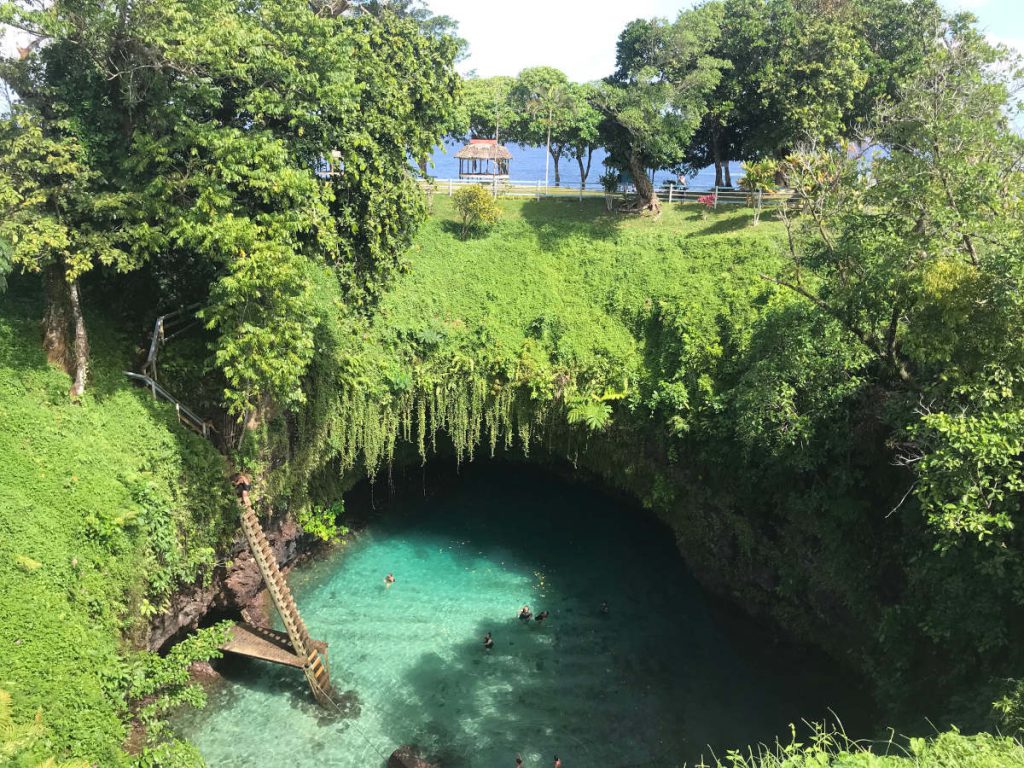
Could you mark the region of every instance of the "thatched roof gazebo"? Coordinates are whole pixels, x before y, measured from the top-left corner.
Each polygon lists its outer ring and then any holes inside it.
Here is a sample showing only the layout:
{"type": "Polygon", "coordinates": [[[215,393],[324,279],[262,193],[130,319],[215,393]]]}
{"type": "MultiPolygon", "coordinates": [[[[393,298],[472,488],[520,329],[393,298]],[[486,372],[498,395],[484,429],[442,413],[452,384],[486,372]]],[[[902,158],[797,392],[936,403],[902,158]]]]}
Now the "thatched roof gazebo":
{"type": "Polygon", "coordinates": [[[513,155],[506,147],[499,145],[495,139],[471,139],[469,143],[453,156],[459,160],[459,179],[495,180],[508,179],[509,175],[509,165],[513,155]]]}

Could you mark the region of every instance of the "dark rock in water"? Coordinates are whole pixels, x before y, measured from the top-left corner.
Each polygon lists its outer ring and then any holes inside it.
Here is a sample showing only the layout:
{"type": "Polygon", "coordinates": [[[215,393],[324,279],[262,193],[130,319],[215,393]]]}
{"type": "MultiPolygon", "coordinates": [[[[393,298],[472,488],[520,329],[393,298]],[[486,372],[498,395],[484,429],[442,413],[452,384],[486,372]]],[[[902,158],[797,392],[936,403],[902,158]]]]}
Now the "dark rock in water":
{"type": "Polygon", "coordinates": [[[220,680],[221,676],[208,661],[195,661],[190,666],[190,671],[193,678],[200,681],[211,681],[220,680]]]}
{"type": "Polygon", "coordinates": [[[387,768],[439,768],[439,766],[430,763],[419,755],[417,750],[414,746],[405,745],[395,750],[387,761],[387,768]]]}

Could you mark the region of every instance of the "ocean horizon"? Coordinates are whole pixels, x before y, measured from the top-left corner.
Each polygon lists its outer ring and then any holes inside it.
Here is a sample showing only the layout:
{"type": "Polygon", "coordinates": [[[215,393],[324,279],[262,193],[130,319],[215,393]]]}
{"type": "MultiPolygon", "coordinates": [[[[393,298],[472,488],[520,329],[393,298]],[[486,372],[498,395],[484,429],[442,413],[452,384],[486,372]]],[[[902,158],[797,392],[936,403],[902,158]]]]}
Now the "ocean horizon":
{"type": "MultiPolygon", "coordinates": [[[[510,163],[510,181],[522,183],[544,183],[546,148],[507,143],[507,148],[512,152],[513,158],[510,163]]],[[[459,175],[459,164],[454,155],[462,146],[445,145],[434,149],[428,168],[428,175],[438,179],[457,179],[459,175]]],[[[571,156],[563,155],[560,164],[560,180],[563,187],[580,187],[580,174],[577,161],[571,156]]],[[[594,153],[587,181],[587,187],[600,187],[600,177],[606,170],[604,163],[608,153],[602,148],[597,148],[594,153]]],[[[710,166],[688,178],[688,188],[693,189],[712,189],[715,179],[714,167],[710,166]]],[[[657,171],[654,178],[656,187],[672,181],[678,183],[676,174],[669,171],[657,171]]],[[[733,184],[737,184],[744,175],[739,161],[732,161],[730,167],[733,184]]],[[[555,186],[554,160],[551,158],[547,181],[550,186],[555,186]]]]}

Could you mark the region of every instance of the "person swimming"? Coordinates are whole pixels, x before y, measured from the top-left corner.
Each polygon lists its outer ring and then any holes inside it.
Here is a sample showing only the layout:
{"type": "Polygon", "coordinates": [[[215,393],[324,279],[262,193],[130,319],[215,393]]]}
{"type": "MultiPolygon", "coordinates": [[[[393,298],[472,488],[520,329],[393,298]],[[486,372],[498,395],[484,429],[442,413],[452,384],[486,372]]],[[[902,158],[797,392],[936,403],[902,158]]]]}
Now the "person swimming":
{"type": "Polygon", "coordinates": [[[537,622],[541,622],[548,618],[550,614],[548,610],[544,610],[536,615],[533,619],[537,622]]]}
{"type": "Polygon", "coordinates": [[[384,582],[386,589],[389,589],[391,585],[395,583],[396,580],[392,573],[388,573],[384,580],[384,582]]]}
{"type": "Polygon", "coordinates": [[[484,637],[483,642],[484,648],[489,651],[493,649],[494,643],[491,632],[488,632],[484,637]]]}
{"type": "Polygon", "coordinates": [[[562,762],[556,754],[554,757],[554,764],[553,768],[562,768],[563,765],[562,762]]]}
{"type": "Polygon", "coordinates": [[[600,607],[601,614],[608,615],[609,613],[609,606],[607,601],[603,601],[600,607]]]}
{"type": "Polygon", "coordinates": [[[517,755],[515,759],[515,764],[516,768],[522,768],[523,764],[523,761],[520,755],[517,755]]]}
{"type": "Polygon", "coordinates": [[[524,605],[520,612],[518,617],[521,621],[525,622],[529,622],[533,615],[528,605],[524,605]]]}

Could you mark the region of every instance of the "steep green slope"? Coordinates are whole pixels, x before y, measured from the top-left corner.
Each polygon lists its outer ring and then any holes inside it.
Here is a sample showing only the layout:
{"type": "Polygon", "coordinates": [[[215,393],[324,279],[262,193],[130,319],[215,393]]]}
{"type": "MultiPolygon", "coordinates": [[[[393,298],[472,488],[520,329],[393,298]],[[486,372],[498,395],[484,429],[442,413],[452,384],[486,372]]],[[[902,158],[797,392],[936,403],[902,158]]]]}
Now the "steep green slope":
{"type": "Polygon", "coordinates": [[[0,304],[0,630],[0,688],[11,692],[16,719],[25,721],[41,708],[52,732],[54,752],[83,757],[107,767],[123,761],[121,746],[127,735],[128,691],[139,670],[126,655],[132,636],[144,636],[145,621],[178,583],[211,571],[215,549],[231,526],[230,499],[222,493],[224,464],[210,445],[180,429],[170,407],[155,404],[147,393],[131,386],[121,372],[134,364],[132,343],[110,322],[97,319],[92,327],[94,385],[79,405],[68,402],[69,377],[47,364],[38,340],[39,303],[32,298],[5,296],[0,304]]]}
{"type": "Polygon", "coordinates": [[[749,210],[724,210],[703,221],[695,206],[673,207],[656,220],[631,218],[605,212],[603,201],[502,201],[503,219],[493,230],[466,241],[459,240],[448,198],[436,198],[432,214],[408,256],[408,271],[384,297],[369,323],[345,318],[332,277],[314,275],[322,318],[313,370],[307,382],[308,407],[299,417],[300,442],[295,481],[336,458],[344,471],[361,463],[373,472],[391,458],[400,436],[424,450],[438,432],[446,434],[461,458],[483,443],[488,448],[515,442],[528,449],[536,429],[568,422],[604,424],[612,403],[624,400],[633,408],[654,396],[666,366],[677,368],[682,355],[705,374],[720,356],[718,325],[725,319],[740,326],[752,313],[766,285],[758,273],[775,271],[783,236],[776,222],[751,229],[749,210]],[[661,347],[654,335],[663,321],[677,326],[687,342],[661,347]]]}
{"type": "Polygon", "coordinates": [[[757,272],[771,270],[781,246],[782,230],[776,222],[751,229],[749,209],[724,209],[703,221],[695,205],[670,207],[656,220],[607,213],[602,201],[502,201],[504,217],[499,225],[481,237],[463,242],[454,237],[453,214],[448,197],[434,200],[433,213],[410,253],[411,271],[385,299],[375,330],[382,343],[393,337],[417,340],[439,337],[437,347],[454,349],[483,344],[503,354],[513,354],[529,338],[550,342],[553,363],[598,376],[637,375],[642,364],[643,324],[660,303],[698,303],[710,316],[736,299],[747,300],[765,287],[757,272]]]}

